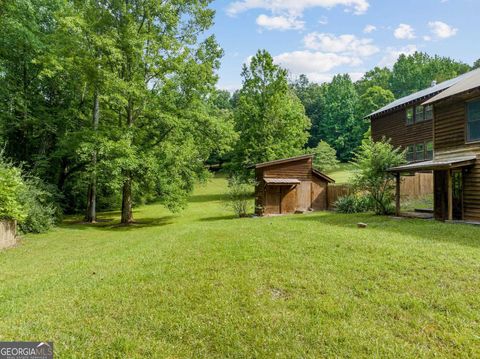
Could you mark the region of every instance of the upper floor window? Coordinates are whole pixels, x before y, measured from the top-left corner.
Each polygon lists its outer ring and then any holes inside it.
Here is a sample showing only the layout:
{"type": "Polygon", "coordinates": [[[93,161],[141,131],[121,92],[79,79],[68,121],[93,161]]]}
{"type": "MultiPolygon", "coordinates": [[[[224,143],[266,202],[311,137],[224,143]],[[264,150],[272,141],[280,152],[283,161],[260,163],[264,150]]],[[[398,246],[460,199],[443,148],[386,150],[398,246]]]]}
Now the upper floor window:
{"type": "Polygon", "coordinates": [[[408,147],[407,145],[406,155],[406,159],[408,162],[412,162],[414,159],[414,145],[409,145],[408,147]]]}
{"type": "Polygon", "coordinates": [[[416,145],[416,161],[423,161],[425,158],[425,145],[422,143],[416,145]]]}
{"type": "Polygon", "coordinates": [[[433,158],[433,143],[434,142],[430,141],[426,143],[425,148],[425,159],[428,160],[432,160],[433,158]]]}
{"type": "Polygon", "coordinates": [[[467,104],[467,141],[473,141],[480,140],[480,101],[472,101],[467,104]]]}
{"type": "Polygon", "coordinates": [[[407,108],[406,113],[406,124],[409,125],[413,124],[414,122],[414,109],[412,108],[407,108]]]}
{"type": "Polygon", "coordinates": [[[415,107],[415,122],[420,122],[424,121],[425,117],[424,116],[424,107],[420,105],[415,107]]]}
{"type": "Polygon", "coordinates": [[[428,105],[424,107],[424,111],[425,115],[424,114],[425,120],[429,120],[433,119],[433,105],[428,105]]]}

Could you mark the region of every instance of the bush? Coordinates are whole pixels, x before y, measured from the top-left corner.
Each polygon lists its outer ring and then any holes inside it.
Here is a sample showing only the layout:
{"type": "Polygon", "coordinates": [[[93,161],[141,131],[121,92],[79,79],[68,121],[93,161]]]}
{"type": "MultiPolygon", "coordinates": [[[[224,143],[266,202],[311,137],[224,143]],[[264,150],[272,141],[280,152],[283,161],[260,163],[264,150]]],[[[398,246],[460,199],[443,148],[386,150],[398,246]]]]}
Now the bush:
{"type": "Polygon", "coordinates": [[[0,158],[0,220],[16,220],[21,221],[25,219],[26,215],[26,209],[20,198],[20,194],[24,192],[26,188],[25,184],[22,178],[20,170],[5,162],[1,156],[0,158]]]}
{"type": "Polygon", "coordinates": [[[248,212],[249,205],[252,200],[253,188],[254,184],[250,181],[243,181],[236,177],[232,177],[229,181],[228,189],[227,193],[226,206],[232,210],[237,217],[246,217],[248,212]]]}
{"type": "Polygon", "coordinates": [[[314,168],[320,171],[329,171],[336,168],[338,166],[339,162],[337,158],[335,149],[331,147],[328,143],[322,140],[319,143],[316,148],[310,150],[314,155],[313,164],[314,168]]]}
{"type": "Polygon", "coordinates": [[[42,233],[50,230],[61,216],[61,211],[56,202],[53,190],[49,188],[39,179],[35,177],[29,177],[24,181],[25,185],[24,189],[20,195],[20,200],[24,206],[26,215],[24,220],[19,220],[19,228],[24,233],[42,233]]]}
{"type": "Polygon", "coordinates": [[[370,139],[363,141],[361,146],[356,154],[353,162],[357,168],[354,177],[354,188],[359,192],[367,194],[371,201],[376,214],[390,214],[394,212],[394,199],[395,177],[387,171],[390,168],[398,166],[405,163],[405,153],[399,148],[394,148],[388,140],[384,139],[379,142],[375,142],[370,139]]]}
{"type": "Polygon", "coordinates": [[[373,208],[372,201],[368,196],[351,194],[340,198],[336,201],[334,205],[336,210],[341,213],[361,213],[371,211],[373,208]]]}
{"type": "Polygon", "coordinates": [[[38,233],[46,231],[52,227],[59,215],[60,211],[52,193],[42,181],[35,177],[28,177],[22,176],[21,170],[8,163],[2,158],[0,153],[0,219],[14,220],[18,221],[19,227],[21,232],[26,233],[31,232],[38,233]]]}

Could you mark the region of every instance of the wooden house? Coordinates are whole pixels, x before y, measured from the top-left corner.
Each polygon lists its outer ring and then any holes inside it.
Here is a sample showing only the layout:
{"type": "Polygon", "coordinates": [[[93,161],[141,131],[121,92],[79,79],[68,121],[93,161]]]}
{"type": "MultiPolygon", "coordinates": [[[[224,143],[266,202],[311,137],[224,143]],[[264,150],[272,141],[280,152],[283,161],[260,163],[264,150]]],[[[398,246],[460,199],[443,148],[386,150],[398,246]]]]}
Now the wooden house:
{"type": "Polygon", "coordinates": [[[328,207],[328,195],[327,197],[328,184],[334,182],[330,177],[312,168],[313,155],[304,155],[296,157],[261,163],[255,165],[256,186],[255,195],[255,211],[257,215],[262,215],[285,214],[303,212],[311,210],[326,210],[328,207]]]}
{"type": "MultiPolygon", "coordinates": [[[[410,163],[389,170],[397,176],[397,214],[400,215],[400,181],[402,175],[409,175],[426,171],[432,171],[434,183],[434,215],[436,219],[441,220],[480,221],[480,164],[477,164],[477,158],[480,154],[480,68],[424,91],[411,95],[407,101],[401,99],[397,100],[397,104],[404,103],[392,111],[403,112],[403,120],[406,127],[411,125],[411,110],[413,106],[413,117],[416,123],[417,106],[423,110],[425,117],[427,112],[431,128],[431,145],[424,149],[424,154],[415,146],[413,151],[408,150],[410,163]],[[414,155],[413,160],[411,155],[411,151],[414,155]]],[[[388,123],[379,124],[382,111],[389,111],[388,106],[369,116],[372,122],[372,137],[377,140],[383,134],[392,138],[392,143],[407,146],[411,143],[420,143],[425,137],[412,133],[407,130],[390,132],[388,123]]]]}

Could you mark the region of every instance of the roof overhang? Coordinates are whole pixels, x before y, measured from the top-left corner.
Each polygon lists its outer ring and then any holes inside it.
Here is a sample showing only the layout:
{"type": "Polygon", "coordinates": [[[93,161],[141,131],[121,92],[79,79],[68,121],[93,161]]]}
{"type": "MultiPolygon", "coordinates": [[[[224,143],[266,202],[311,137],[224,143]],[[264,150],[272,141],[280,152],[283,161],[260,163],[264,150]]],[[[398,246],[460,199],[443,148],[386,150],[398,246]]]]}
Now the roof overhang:
{"type": "Polygon", "coordinates": [[[248,166],[247,168],[261,168],[280,164],[297,161],[306,159],[313,158],[314,154],[308,154],[304,155],[298,156],[293,157],[276,160],[265,162],[260,163],[248,166]]]}
{"type": "Polygon", "coordinates": [[[472,71],[472,75],[460,81],[449,88],[424,102],[423,105],[432,104],[452,97],[458,95],[460,95],[479,88],[480,86],[480,69],[472,71]]]}
{"type": "Polygon", "coordinates": [[[413,163],[405,165],[395,167],[388,169],[388,172],[400,173],[403,172],[413,172],[433,170],[446,170],[464,167],[470,166],[475,164],[477,156],[466,156],[453,158],[449,159],[439,160],[435,160],[413,163]]]}
{"type": "Polygon", "coordinates": [[[335,183],[335,180],[321,172],[315,169],[312,169],[312,173],[318,177],[330,183],[335,183]]]}
{"type": "Polygon", "coordinates": [[[297,185],[301,183],[301,181],[297,179],[293,178],[265,178],[263,179],[267,185],[297,185]]]}

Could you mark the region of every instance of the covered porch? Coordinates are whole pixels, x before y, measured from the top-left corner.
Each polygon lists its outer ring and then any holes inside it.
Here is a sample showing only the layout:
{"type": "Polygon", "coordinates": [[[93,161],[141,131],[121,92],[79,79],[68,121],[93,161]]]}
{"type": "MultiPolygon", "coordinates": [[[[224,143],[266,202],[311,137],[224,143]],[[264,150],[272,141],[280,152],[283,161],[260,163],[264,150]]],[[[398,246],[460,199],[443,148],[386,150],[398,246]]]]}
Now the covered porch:
{"type": "Polygon", "coordinates": [[[401,207],[401,179],[402,175],[411,175],[419,172],[428,171],[432,171],[434,176],[434,218],[441,221],[463,220],[463,200],[464,178],[466,171],[476,163],[476,155],[459,157],[440,159],[414,163],[391,168],[388,171],[394,174],[396,179],[395,208],[396,212],[396,216],[402,216],[401,207]]]}

